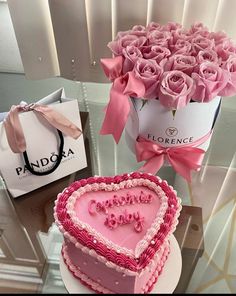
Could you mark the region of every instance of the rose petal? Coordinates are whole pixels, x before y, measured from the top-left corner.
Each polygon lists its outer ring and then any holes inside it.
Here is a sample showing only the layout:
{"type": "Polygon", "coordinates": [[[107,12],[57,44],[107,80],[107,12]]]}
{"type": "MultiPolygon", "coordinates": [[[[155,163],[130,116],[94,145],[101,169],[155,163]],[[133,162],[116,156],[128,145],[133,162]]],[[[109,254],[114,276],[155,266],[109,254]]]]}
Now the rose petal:
{"type": "Polygon", "coordinates": [[[201,102],[208,102],[215,98],[225,87],[229,79],[229,74],[225,71],[224,71],[216,64],[208,62],[204,62],[199,66],[199,70],[198,73],[194,73],[193,72],[192,77],[194,80],[196,85],[196,89],[194,94],[192,95],[193,100],[201,102]]]}
{"type": "Polygon", "coordinates": [[[170,109],[176,109],[181,108],[185,106],[189,103],[192,94],[194,90],[194,86],[193,79],[184,73],[180,71],[172,70],[174,71],[169,71],[164,73],[160,84],[159,95],[159,99],[161,104],[170,109]]]}

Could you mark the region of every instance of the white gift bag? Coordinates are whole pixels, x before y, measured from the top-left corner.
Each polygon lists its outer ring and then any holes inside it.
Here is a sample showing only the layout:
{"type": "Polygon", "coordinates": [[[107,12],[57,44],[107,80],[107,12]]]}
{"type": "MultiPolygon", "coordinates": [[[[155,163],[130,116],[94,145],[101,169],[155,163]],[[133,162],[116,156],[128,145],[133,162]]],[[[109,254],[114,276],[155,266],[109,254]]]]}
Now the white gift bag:
{"type": "Polygon", "coordinates": [[[19,120],[21,124],[26,144],[26,151],[22,153],[14,153],[10,148],[5,128],[4,121],[0,122],[0,172],[10,193],[14,197],[18,197],[70,174],[86,167],[87,165],[83,135],[81,129],[81,122],[79,110],[78,100],[65,98],[64,89],[60,89],[37,102],[37,105],[48,105],[55,111],[61,114],[71,122],[81,132],[76,140],[70,136],[66,135],[53,126],[42,116],[29,108],[27,112],[19,112],[19,120]]]}

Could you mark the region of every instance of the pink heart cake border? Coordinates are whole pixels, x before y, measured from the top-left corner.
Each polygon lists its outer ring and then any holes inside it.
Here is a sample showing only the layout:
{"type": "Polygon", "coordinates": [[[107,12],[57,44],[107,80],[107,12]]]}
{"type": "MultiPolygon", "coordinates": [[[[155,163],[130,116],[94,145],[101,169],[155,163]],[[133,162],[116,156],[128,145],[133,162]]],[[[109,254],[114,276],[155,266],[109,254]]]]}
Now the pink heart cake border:
{"type": "Polygon", "coordinates": [[[65,238],[72,242],[78,248],[96,258],[110,267],[130,275],[138,273],[146,268],[153,259],[158,250],[161,248],[164,241],[175,229],[178,222],[178,218],[182,207],[180,200],[177,196],[176,191],[165,181],[156,176],[146,173],[134,172],[134,173],[119,175],[112,177],[92,177],[74,182],[61,193],[59,193],[56,202],[55,200],[54,215],[55,221],[65,238]],[[147,180],[147,183],[152,183],[160,187],[165,194],[166,206],[166,210],[160,220],[159,227],[157,224],[157,229],[152,230],[153,235],[147,239],[146,236],[139,244],[144,247],[139,250],[138,255],[131,252],[127,248],[122,248],[110,242],[98,235],[96,237],[96,231],[91,234],[87,226],[84,222],[79,223],[75,218],[73,210],[73,193],[80,190],[82,193],[86,185],[90,185],[97,184],[97,190],[101,190],[102,186],[113,185],[134,180],[147,180]]]}

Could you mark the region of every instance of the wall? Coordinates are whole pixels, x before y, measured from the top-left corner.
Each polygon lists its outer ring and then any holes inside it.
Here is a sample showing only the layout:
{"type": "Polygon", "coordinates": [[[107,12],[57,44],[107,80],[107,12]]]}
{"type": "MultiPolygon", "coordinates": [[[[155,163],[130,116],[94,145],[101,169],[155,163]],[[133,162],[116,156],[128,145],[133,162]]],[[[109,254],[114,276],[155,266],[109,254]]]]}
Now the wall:
{"type": "Polygon", "coordinates": [[[5,2],[0,1],[0,72],[9,72],[22,73],[24,72],[18,47],[10,15],[7,3],[5,2]]]}

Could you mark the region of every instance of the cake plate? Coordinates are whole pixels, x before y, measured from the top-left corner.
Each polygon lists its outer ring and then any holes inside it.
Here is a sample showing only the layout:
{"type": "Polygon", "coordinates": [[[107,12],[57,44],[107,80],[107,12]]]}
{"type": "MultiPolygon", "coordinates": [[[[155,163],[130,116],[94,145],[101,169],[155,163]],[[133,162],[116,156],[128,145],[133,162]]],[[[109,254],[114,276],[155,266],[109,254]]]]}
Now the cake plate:
{"type": "MultiPolygon", "coordinates": [[[[178,283],[181,274],[182,266],[182,258],[180,249],[177,241],[173,234],[170,237],[170,253],[162,272],[157,281],[150,294],[154,294],[159,293],[157,294],[173,293],[178,283]]],[[[63,259],[62,255],[60,255],[60,270],[62,279],[66,288],[69,293],[90,294],[96,294],[96,293],[83,285],[79,280],[74,277],[68,269],[63,259]]]]}

